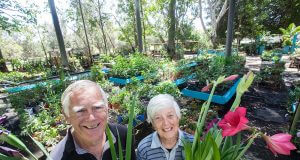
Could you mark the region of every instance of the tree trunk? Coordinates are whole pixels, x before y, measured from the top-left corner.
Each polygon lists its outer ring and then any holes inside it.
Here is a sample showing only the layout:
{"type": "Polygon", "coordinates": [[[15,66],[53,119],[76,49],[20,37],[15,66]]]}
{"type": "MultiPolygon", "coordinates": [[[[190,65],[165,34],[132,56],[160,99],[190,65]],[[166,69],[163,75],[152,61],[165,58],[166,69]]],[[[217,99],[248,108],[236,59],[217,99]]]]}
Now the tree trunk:
{"type": "Polygon", "coordinates": [[[8,70],[4,59],[2,54],[1,47],[0,49],[0,71],[3,72],[8,72],[8,70]]]}
{"type": "Polygon", "coordinates": [[[90,67],[93,61],[93,57],[92,56],[90,47],[87,33],[85,22],[84,18],[83,13],[82,7],[81,0],[78,0],[80,11],[83,24],[84,28],[85,35],[87,44],[89,57],[90,57],[89,65],[90,67]]]}
{"type": "Polygon", "coordinates": [[[136,23],[136,27],[138,38],[138,49],[141,54],[143,51],[143,46],[142,31],[141,23],[140,10],[140,0],[135,0],[135,7],[136,23]]]}
{"type": "Polygon", "coordinates": [[[41,36],[38,28],[37,27],[38,36],[39,36],[42,48],[45,55],[45,59],[47,66],[48,64],[48,59],[46,49],[44,45],[43,40],[41,36]]]}
{"type": "Polygon", "coordinates": [[[115,50],[115,46],[110,36],[109,35],[108,33],[107,35],[109,40],[112,46],[112,52],[114,53],[115,50]]]}
{"type": "Polygon", "coordinates": [[[229,9],[228,20],[227,29],[226,46],[226,57],[230,57],[231,55],[232,46],[233,36],[233,31],[234,23],[233,25],[234,18],[235,2],[235,0],[229,0],[229,9]]]}
{"type": "Polygon", "coordinates": [[[143,8],[143,4],[140,4],[141,10],[141,14],[143,15],[140,15],[144,18],[142,18],[142,22],[143,28],[142,26],[143,30],[143,40],[144,48],[144,52],[147,52],[146,39],[146,33],[145,20],[143,8]]]}
{"type": "MultiPolygon", "coordinates": [[[[225,1],[217,17],[216,18],[216,13],[218,5],[214,5],[211,0],[207,0],[209,8],[210,13],[211,12],[210,16],[211,14],[212,31],[211,36],[210,36],[212,44],[213,44],[213,48],[217,48],[218,44],[217,38],[218,40],[217,30],[220,22],[222,18],[225,14],[227,12],[228,8],[227,9],[228,0],[225,0],[225,1]]],[[[221,1],[219,0],[218,3],[221,3],[221,1]]]]}
{"type": "Polygon", "coordinates": [[[101,8],[100,1],[98,0],[98,7],[99,17],[100,27],[102,34],[104,43],[105,53],[106,55],[108,53],[107,44],[106,38],[104,30],[104,27],[101,14],[101,8]]]}
{"type": "Polygon", "coordinates": [[[179,57],[180,56],[176,55],[175,44],[175,35],[176,27],[175,12],[176,0],[170,0],[168,13],[169,21],[168,39],[168,45],[167,50],[168,54],[171,58],[172,59],[179,59],[179,57]]]}
{"type": "MultiPolygon", "coordinates": [[[[133,24],[133,32],[135,45],[134,43],[134,49],[133,49],[135,53],[135,49],[138,45],[138,38],[136,32],[137,34],[136,21],[136,16],[132,16],[133,24]]],[[[130,0],[129,3],[131,9],[132,7],[133,10],[130,9],[129,12],[132,12],[134,14],[134,5],[133,0],[130,0]]]]}
{"type": "Polygon", "coordinates": [[[54,0],[48,0],[49,5],[51,12],[53,22],[55,29],[56,34],[59,46],[61,54],[61,58],[63,67],[68,68],[68,59],[65,48],[63,37],[59,23],[58,17],[56,11],[54,0]]]}
{"type": "Polygon", "coordinates": [[[202,14],[202,0],[199,0],[199,15],[201,24],[204,31],[208,38],[210,37],[209,33],[205,26],[202,14]]]}
{"type": "MultiPolygon", "coordinates": [[[[133,51],[134,52],[135,52],[135,48],[132,43],[128,36],[127,34],[126,36],[126,33],[122,27],[120,23],[114,15],[113,16],[120,28],[122,33],[123,33],[126,39],[130,45],[133,51]]],[[[111,39],[110,40],[111,42],[111,39]]]]}

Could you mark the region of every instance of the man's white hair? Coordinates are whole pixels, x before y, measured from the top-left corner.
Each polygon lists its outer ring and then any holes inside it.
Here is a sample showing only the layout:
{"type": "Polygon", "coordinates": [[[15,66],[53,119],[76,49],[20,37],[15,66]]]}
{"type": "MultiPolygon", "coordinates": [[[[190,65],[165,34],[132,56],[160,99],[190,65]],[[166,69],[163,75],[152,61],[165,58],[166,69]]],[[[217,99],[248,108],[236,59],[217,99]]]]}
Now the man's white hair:
{"type": "Polygon", "coordinates": [[[62,107],[64,112],[67,117],[69,117],[70,98],[70,96],[75,92],[82,89],[89,89],[91,87],[97,87],[99,89],[100,93],[101,94],[106,107],[108,107],[108,102],[106,94],[100,86],[96,83],[92,81],[88,80],[78,80],[80,81],[75,81],[75,82],[69,85],[63,93],[61,99],[62,107]]]}
{"type": "Polygon", "coordinates": [[[148,122],[153,124],[153,120],[156,113],[157,113],[162,109],[171,107],[175,109],[176,114],[179,119],[181,118],[180,108],[179,107],[173,96],[172,96],[168,94],[159,94],[151,99],[147,107],[147,120],[148,122]]]}

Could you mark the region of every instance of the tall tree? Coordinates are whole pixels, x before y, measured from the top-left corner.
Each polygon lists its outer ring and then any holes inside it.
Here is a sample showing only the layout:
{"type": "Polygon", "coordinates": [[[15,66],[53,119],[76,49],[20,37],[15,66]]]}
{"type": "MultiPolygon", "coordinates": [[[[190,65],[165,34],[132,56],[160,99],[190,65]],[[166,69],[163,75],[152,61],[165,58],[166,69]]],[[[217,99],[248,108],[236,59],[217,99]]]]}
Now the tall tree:
{"type": "Polygon", "coordinates": [[[175,12],[176,4],[176,0],[170,0],[169,5],[168,15],[169,19],[168,40],[168,45],[167,50],[169,57],[171,57],[173,59],[177,59],[181,58],[176,54],[175,46],[175,42],[176,26],[175,12]]]}
{"type": "Polygon", "coordinates": [[[217,48],[218,42],[218,36],[217,32],[219,27],[220,27],[221,20],[224,16],[226,13],[228,9],[228,0],[223,1],[221,0],[206,0],[207,6],[208,6],[207,11],[208,17],[210,21],[210,24],[211,32],[209,33],[205,26],[204,22],[203,24],[202,9],[202,2],[203,1],[199,0],[199,7],[201,12],[200,13],[200,18],[202,27],[207,35],[209,35],[210,38],[214,48],[217,48]]]}
{"type": "Polygon", "coordinates": [[[122,41],[124,41],[128,43],[132,46],[132,45],[134,46],[130,49],[133,51],[135,51],[135,49],[138,45],[137,30],[136,26],[136,22],[135,9],[134,0],[118,0],[118,8],[117,12],[120,13],[116,16],[119,18],[115,18],[118,24],[121,29],[122,34],[119,35],[118,39],[122,41]]]}
{"type": "Polygon", "coordinates": [[[7,65],[6,67],[5,59],[3,57],[2,52],[0,47],[0,71],[3,72],[8,72],[7,65]]]}
{"type": "Polygon", "coordinates": [[[143,37],[144,51],[147,52],[146,39],[146,31],[145,18],[146,20],[143,8],[143,3],[140,4],[141,8],[141,13],[142,19],[143,37]]]}
{"type": "Polygon", "coordinates": [[[44,44],[43,39],[40,34],[38,25],[36,29],[37,30],[38,36],[39,37],[43,52],[44,52],[45,56],[45,61],[47,65],[48,61],[48,60],[46,48],[44,44]]]}
{"type": "Polygon", "coordinates": [[[69,66],[68,62],[68,58],[66,52],[63,36],[61,30],[59,23],[58,17],[56,11],[54,0],[48,0],[49,5],[51,13],[54,26],[56,34],[56,35],[58,42],[61,55],[61,58],[63,67],[68,68],[69,66]]]}
{"type": "MultiPolygon", "coordinates": [[[[36,23],[36,17],[33,15],[31,10],[26,8],[22,7],[21,6],[18,2],[10,0],[1,0],[0,3],[0,30],[2,30],[8,32],[9,34],[14,31],[20,31],[20,28],[28,23],[36,23]],[[10,12],[17,12],[15,15],[10,12]]],[[[4,72],[8,71],[2,52],[0,47],[0,71],[4,72]]]]}
{"type": "Polygon", "coordinates": [[[101,9],[102,5],[100,5],[100,1],[98,0],[98,9],[99,19],[99,23],[102,34],[104,44],[105,50],[105,54],[107,54],[108,53],[107,46],[106,36],[104,31],[104,27],[102,19],[101,9]]]}
{"type": "Polygon", "coordinates": [[[231,56],[231,52],[232,46],[233,35],[234,17],[235,4],[235,0],[229,0],[229,9],[228,20],[227,29],[226,46],[226,57],[227,57],[231,56]]]}
{"type": "Polygon", "coordinates": [[[135,5],[136,25],[137,30],[138,42],[138,49],[141,54],[143,51],[143,45],[142,30],[141,22],[140,11],[140,0],[135,0],[135,5]]]}
{"type": "Polygon", "coordinates": [[[89,58],[90,58],[89,65],[91,65],[93,61],[93,60],[90,47],[88,36],[86,26],[84,17],[83,13],[81,0],[78,0],[80,12],[83,25],[84,29],[85,36],[88,50],[89,58]]]}
{"type": "Polygon", "coordinates": [[[202,5],[203,7],[203,2],[202,1],[204,0],[200,0],[198,1],[199,5],[199,16],[201,25],[204,32],[207,36],[207,37],[211,37],[210,36],[209,32],[208,32],[203,19],[203,9],[202,5]]]}

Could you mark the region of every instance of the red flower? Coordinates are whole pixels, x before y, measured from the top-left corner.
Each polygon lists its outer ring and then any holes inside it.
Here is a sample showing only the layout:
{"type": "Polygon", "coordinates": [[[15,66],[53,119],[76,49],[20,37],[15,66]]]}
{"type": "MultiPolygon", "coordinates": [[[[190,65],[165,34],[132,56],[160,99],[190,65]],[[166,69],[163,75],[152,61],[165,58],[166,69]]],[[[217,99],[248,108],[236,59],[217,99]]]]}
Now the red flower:
{"type": "Polygon", "coordinates": [[[228,136],[232,136],[239,132],[248,128],[248,127],[246,124],[248,123],[248,119],[245,117],[246,113],[246,108],[242,107],[238,107],[234,112],[230,111],[225,115],[224,119],[221,120],[218,124],[219,127],[222,128],[222,135],[223,137],[228,136]]]}
{"type": "Polygon", "coordinates": [[[287,155],[290,155],[290,150],[292,150],[296,149],[296,148],[293,143],[290,142],[290,141],[292,137],[290,134],[280,133],[278,134],[276,134],[270,137],[270,136],[263,135],[263,137],[267,144],[267,147],[272,151],[275,156],[277,156],[277,152],[279,154],[287,155]]]}

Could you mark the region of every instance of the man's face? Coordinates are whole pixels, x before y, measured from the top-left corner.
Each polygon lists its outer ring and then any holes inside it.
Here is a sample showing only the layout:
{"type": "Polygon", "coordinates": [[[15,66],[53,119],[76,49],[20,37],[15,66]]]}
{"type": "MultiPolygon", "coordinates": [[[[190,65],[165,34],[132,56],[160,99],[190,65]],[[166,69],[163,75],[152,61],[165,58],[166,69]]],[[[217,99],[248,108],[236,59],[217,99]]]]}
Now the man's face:
{"type": "Polygon", "coordinates": [[[81,89],[74,92],[70,97],[69,113],[70,113],[69,117],[66,116],[67,121],[71,124],[74,129],[74,134],[77,140],[84,142],[99,142],[104,134],[107,122],[108,113],[106,105],[103,100],[103,97],[97,87],[91,87],[87,89],[81,89]]]}

